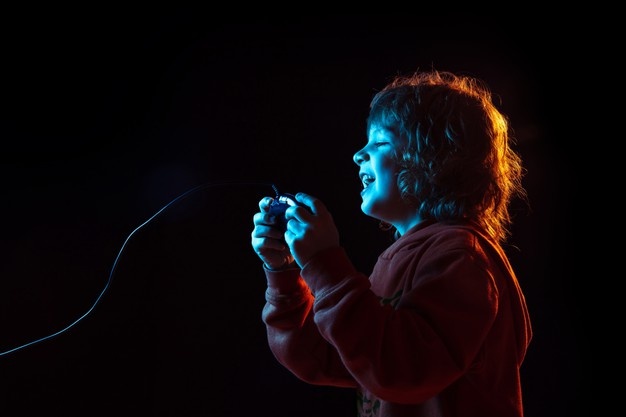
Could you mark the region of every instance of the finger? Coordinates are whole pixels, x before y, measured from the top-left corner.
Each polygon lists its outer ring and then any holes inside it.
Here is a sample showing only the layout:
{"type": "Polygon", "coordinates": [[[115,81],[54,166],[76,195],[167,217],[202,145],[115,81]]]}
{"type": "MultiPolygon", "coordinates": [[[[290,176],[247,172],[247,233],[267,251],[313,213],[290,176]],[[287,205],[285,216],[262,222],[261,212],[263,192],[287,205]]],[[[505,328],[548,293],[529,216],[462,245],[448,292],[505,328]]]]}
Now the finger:
{"type": "Polygon", "coordinates": [[[260,254],[267,256],[274,254],[277,254],[284,257],[284,252],[288,252],[288,248],[284,241],[277,239],[261,237],[252,237],[252,245],[255,250],[260,254]]]}
{"type": "Polygon", "coordinates": [[[273,219],[274,216],[272,216],[264,212],[258,212],[254,214],[253,219],[253,223],[255,226],[262,225],[270,225],[274,224],[273,219]]]}
{"type": "Polygon", "coordinates": [[[308,207],[310,212],[315,215],[326,212],[326,207],[322,201],[315,197],[311,195],[301,192],[300,192],[295,195],[296,200],[301,203],[308,207]]]}
{"type": "Polygon", "coordinates": [[[271,197],[263,197],[259,202],[259,208],[260,208],[262,212],[268,212],[272,203],[274,199],[271,197]]]}
{"type": "Polygon", "coordinates": [[[262,225],[275,226],[276,224],[276,217],[266,212],[258,212],[253,215],[253,223],[255,226],[262,225]]]}
{"type": "Polygon", "coordinates": [[[285,211],[285,218],[287,221],[286,225],[288,228],[290,220],[294,220],[299,223],[303,224],[310,223],[312,220],[313,215],[308,207],[292,206],[285,211]]]}
{"type": "Polygon", "coordinates": [[[263,224],[259,224],[255,226],[252,232],[252,238],[267,238],[275,240],[282,240],[284,236],[282,235],[284,234],[282,230],[274,226],[267,225],[263,224]]]}

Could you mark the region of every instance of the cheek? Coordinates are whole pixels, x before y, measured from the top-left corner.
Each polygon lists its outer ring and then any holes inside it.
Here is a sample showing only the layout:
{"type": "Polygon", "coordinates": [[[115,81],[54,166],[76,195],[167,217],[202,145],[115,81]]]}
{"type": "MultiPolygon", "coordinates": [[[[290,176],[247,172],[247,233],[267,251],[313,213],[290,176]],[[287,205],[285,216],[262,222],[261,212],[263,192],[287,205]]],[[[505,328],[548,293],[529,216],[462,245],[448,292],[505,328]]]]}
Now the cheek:
{"type": "Polygon", "coordinates": [[[378,176],[376,181],[379,191],[387,193],[393,189],[397,187],[396,182],[396,176],[391,172],[386,172],[383,174],[378,176]]]}
{"type": "Polygon", "coordinates": [[[397,188],[397,173],[399,172],[399,168],[397,164],[394,160],[385,159],[379,166],[379,173],[376,179],[381,179],[385,187],[390,187],[397,188]]]}

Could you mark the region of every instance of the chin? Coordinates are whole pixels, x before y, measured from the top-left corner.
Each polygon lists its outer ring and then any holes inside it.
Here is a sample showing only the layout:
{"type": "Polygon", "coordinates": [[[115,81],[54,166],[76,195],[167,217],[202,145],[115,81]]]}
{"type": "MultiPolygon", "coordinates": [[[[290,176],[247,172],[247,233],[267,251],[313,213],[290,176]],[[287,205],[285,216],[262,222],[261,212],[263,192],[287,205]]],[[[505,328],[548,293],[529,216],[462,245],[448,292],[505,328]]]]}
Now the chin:
{"type": "Polygon", "coordinates": [[[372,208],[370,204],[366,201],[363,201],[361,204],[361,209],[364,214],[368,216],[372,216],[372,208]]]}

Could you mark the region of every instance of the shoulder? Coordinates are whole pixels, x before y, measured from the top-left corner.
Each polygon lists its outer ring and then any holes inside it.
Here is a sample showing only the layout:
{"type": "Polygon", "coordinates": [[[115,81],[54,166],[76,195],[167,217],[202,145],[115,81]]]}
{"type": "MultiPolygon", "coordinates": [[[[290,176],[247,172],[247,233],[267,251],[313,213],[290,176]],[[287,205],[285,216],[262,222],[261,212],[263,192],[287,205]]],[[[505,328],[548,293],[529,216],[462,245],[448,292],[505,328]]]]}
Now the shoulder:
{"type": "Polygon", "coordinates": [[[410,230],[382,253],[379,260],[384,261],[407,259],[412,263],[421,264],[425,262],[434,263],[445,263],[463,260],[471,263],[480,268],[490,269],[493,263],[506,263],[504,252],[496,241],[492,239],[478,226],[472,223],[452,224],[436,222],[432,222],[410,230]]]}

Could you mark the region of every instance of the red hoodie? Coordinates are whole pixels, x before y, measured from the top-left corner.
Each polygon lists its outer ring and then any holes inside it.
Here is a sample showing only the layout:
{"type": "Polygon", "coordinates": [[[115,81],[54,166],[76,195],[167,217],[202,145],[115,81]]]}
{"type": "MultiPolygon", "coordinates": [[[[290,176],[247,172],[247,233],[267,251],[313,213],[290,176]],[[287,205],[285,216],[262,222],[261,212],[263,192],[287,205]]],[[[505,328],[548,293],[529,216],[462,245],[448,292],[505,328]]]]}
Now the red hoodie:
{"type": "Polygon", "coordinates": [[[357,271],[341,247],[333,248],[318,254],[300,270],[266,271],[268,285],[262,318],[266,324],[269,345],[277,360],[303,381],[313,384],[356,388],[358,417],[436,416],[455,417],[522,417],[523,411],[519,371],[532,335],[525,298],[503,249],[473,224],[459,225],[425,222],[408,231],[381,254],[369,277],[357,271]]]}

